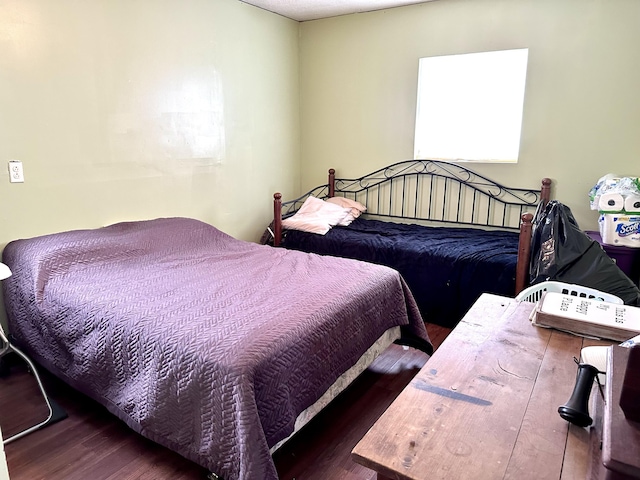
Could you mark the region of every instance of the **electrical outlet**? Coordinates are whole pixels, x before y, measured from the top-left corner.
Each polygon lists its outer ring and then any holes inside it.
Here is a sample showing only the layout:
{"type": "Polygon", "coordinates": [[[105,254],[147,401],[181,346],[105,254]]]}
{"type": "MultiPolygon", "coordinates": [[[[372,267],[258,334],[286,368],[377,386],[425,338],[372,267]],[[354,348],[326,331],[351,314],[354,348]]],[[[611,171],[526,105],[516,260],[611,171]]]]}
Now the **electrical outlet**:
{"type": "Polygon", "coordinates": [[[20,183],[24,182],[24,175],[23,166],[21,161],[13,160],[9,160],[9,175],[11,183],[20,183]]]}

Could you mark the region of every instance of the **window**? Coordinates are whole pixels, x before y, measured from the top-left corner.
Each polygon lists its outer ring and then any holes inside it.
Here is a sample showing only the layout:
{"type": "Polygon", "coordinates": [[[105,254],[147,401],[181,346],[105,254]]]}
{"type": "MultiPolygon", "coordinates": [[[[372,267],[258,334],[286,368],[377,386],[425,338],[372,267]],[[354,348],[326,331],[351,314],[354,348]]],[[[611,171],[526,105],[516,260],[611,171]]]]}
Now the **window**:
{"type": "Polygon", "coordinates": [[[414,159],[437,159],[453,161],[518,162],[528,52],[528,48],[511,50],[421,58],[419,64],[418,94],[414,150],[414,159]]]}

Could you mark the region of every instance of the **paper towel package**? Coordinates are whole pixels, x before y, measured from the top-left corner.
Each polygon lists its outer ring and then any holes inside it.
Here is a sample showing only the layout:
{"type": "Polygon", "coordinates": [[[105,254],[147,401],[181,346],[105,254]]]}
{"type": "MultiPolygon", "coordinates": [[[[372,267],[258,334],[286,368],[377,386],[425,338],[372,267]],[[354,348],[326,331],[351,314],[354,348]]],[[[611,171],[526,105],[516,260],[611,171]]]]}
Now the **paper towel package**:
{"type": "Polygon", "coordinates": [[[603,244],[632,247],[633,248],[640,248],[640,215],[610,214],[601,214],[599,220],[599,226],[603,244]]]}

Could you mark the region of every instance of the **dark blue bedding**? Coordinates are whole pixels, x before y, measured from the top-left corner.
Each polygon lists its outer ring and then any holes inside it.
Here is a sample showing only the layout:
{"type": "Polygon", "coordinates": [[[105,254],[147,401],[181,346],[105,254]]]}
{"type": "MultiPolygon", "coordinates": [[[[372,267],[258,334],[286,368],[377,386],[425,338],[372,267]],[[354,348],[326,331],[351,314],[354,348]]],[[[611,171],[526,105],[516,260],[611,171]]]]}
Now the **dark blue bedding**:
{"type": "Polygon", "coordinates": [[[411,289],[425,321],[448,327],[454,327],[483,291],[512,297],[515,290],[515,278],[518,244],[518,232],[490,231],[466,228],[431,227],[358,218],[348,227],[334,227],[325,236],[290,230],[286,232],[283,244],[286,248],[321,254],[357,259],[391,267],[399,271],[411,289]]]}

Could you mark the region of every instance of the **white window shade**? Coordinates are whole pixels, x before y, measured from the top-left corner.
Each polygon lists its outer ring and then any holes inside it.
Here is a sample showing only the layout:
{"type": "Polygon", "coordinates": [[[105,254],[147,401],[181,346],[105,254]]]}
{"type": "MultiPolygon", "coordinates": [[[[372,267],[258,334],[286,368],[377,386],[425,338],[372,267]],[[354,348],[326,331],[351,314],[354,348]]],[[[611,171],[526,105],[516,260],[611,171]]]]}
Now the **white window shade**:
{"type": "Polygon", "coordinates": [[[519,149],[524,99],[528,49],[512,50],[420,58],[414,153],[416,159],[432,159],[498,162],[517,162],[519,149]]]}

